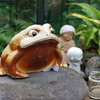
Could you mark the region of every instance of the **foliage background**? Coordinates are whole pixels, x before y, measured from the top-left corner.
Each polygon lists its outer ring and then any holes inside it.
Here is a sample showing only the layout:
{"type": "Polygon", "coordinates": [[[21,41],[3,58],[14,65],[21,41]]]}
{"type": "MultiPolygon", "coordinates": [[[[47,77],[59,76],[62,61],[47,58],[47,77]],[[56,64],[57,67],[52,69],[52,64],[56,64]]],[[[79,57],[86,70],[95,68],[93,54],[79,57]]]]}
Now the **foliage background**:
{"type": "MultiPolygon", "coordinates": [[[[14,35],[16,34],[30,25],[35,24],[42,24],[47,22],[51,24],[54,28],[56,32],[56,34],[59,38],[59,31],[61,26],[65,24],[69,24],[75,27],[77,31],[77,28],[79,25],[84,24],[84,21],[80,19],[73,17],[69,17],[66,21],[66,16],[74,12],[74,13],[77,12],[77,13],[85,15],[85,13],[81,11],[82,9],[81,7],[72,5],[64,5],[67,3],[75,3],[73,2],[80,3],[84,3],[82,2],[88,3],[93,7],[99,10],[100,10],[100,0],[0,0],[0,54],[6,46],[14,35]],[[48,5],[45,7],[43,6],[48,5]]],[[[73,38],[76,42],[79,41],[79,37],[77,36],[73,38]]]]}

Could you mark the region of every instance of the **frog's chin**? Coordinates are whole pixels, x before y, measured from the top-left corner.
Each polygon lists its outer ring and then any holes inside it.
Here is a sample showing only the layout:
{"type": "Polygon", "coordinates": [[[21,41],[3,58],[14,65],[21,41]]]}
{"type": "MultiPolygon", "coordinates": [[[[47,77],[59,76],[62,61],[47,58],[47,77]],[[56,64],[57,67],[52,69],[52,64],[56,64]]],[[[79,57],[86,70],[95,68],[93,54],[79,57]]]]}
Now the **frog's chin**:
{"type": "Polygon", "coordinates": [[[32,43],[25,43],[22,45],[20,45],[21,48],[25,48],[33,46],[38,46],[42,44],[45,44],[43,45],[47,44],[51,44],[53,46],[57,46],[58,42],[59,43],[57,38],[48,37],[50,38],[39,39],[41,40],[30,42],[32,43]]]}

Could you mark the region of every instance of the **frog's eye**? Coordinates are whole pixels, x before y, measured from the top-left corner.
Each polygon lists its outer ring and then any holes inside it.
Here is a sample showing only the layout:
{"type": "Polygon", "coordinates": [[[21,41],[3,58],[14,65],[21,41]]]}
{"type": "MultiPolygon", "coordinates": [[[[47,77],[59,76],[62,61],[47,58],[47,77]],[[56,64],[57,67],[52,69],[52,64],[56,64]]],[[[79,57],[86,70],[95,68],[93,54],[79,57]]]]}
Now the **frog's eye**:
{"type": "Polygon", "coordinates": [[[29,33],[29,36],[35,36],[39,33],[37,31],[33,30],[32,29],[29,33]]]}
{"type": "Polygon", "coordinates": [[[52,28],[50,28],[50,32],[54,34],[55,32],[56,31],[52,28]]]}

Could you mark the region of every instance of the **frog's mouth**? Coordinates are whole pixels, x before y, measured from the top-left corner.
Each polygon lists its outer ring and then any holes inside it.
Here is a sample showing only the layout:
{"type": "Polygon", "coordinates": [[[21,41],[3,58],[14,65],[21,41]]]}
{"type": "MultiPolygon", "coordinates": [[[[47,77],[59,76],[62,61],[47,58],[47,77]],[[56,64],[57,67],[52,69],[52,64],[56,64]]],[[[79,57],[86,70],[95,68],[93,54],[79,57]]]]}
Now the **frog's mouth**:
{"type": "Polygon", "coordinates": [[[47,68],[51,66],[55,65],[56,59],[60,58],[59,57],[59,55],[56,50],[58,49],[56,48],[58,43],[59,43],[56,39],[52,38],[44,38],[46,39],[42,39],[36,42],[26,45],[25,46],[25,47],[21,49],[22,51],[22,55],[21,55],[19,60],[17,64],[17,68],[21,70],[21,71],[28,72],[39,71],[45,69],[43,68],[47,68]]]}
{"type": "Polygon", "coordinates": [[[52,47],[56,47],[58,44],[59,43],[57,38],[56,38],[48,37],[50,38],[46,38],[36,41],[32,42],[23,46],[22,48],[23,48],[34,47],[32,46],[37,47],[45,45],[52,47]]]}

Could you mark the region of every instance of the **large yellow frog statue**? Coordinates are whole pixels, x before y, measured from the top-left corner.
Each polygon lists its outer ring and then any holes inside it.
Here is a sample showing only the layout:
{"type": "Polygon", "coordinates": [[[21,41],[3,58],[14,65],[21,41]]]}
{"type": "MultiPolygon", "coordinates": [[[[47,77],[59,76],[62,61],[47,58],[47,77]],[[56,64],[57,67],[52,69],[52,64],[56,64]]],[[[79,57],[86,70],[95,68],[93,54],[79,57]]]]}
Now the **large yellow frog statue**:
{"type": "Polygon", "coordinates": [[[54,30],[50,24],[47,23],[43,25],[34,25],[30,26],[13,37],[9,44],[7,46],[2,53],[0,60],[0,75],[4,75],[6,74],[12,76],[10,77],[19,78],[25,78],[29,76],[30,75],[26,73],[34,72],[43,71],[49,71],[51,69],[55,70],[53,71],[58,71],[59,69],[62,58],[62,55],[60,50],[57,45],[58,45],[58,38],[54,34],[54,30]]]}

